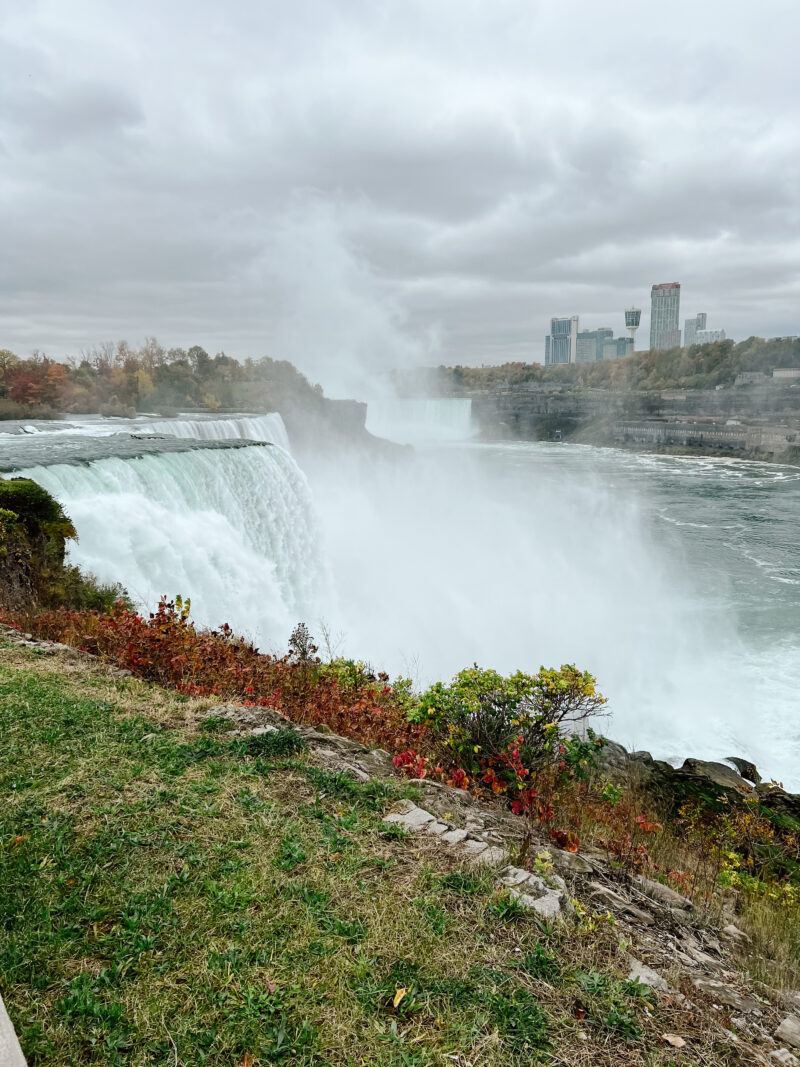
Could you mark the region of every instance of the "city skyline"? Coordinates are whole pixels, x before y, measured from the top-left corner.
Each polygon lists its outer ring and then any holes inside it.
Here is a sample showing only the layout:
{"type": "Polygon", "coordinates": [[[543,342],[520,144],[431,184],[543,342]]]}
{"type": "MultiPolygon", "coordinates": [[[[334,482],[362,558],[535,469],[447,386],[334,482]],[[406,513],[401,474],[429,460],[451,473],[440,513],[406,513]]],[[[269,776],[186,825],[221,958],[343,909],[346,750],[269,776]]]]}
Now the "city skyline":
{"type": "Polygon", "coordinates": [[[708,313],[702,312],[684,320],[684,327],[680,329],[680,306],[681,284],[676,282],[654,283],[651,287],[649,349],[636,348],[635,338],[642,321],[642,309],[635,306],[626,307],[622,312],[627,337],[614,337],[614,325],[604,325],[581,329],[580,315],[555,316],[550,319],[550,331],[545,337],[544,365],[589,362],[597,360],[618,358],[636,351],[660,350],[679,346],[684,347],[728,339],[728,334],[724,327],[708,329],[708,313]]]}

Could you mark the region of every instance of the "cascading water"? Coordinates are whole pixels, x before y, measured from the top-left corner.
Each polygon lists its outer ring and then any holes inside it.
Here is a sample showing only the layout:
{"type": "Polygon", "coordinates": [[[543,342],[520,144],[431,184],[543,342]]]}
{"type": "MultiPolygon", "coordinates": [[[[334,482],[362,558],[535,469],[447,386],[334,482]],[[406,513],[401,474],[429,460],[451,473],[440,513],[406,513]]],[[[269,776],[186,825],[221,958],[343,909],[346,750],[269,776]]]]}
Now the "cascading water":
{"type": "Polygon", "coordinates": [[[366,427],[370,433],[399,443],[450,442],[464,442],[472,436],[471,415],[471,398],[417,398],[411,399],[377,399],[368,403],[366,427]]]}
{"type": "Polygon", "coordinates": [[[239,631],[272,647],[281,647],[294,623],[313,614],[315,605],[325,598],[326,578],[318,547],[317,528],[306,478],[288,454],[272,445],[193,450],[128,458],[106,458],[83,465],[36,466],[16,472],[37,481],[62,503],[78,530],[79,542],[70,550],[72,560],[104,582],[120,582],[139,603],[152,607],[163,593],[191,596],[194,619],[205,626],[228,622],[239,631]]]}
{"type": "Polygon", "coordinates": [[[240,415],[214,418],[182,417],[174,419],[155,419],[142,416],[132,419],[90,417],[76,418],[66,422],[56,421],[33,423],[12,422],[0,424],[0,437],[16,436],[28,436],[45,440],[56,437],[105,437],[120,433],[163,435],[204,441],[219,440],[247,440],[271,443],[289,452],[290,446],[286,429],[279,412],[262,415],[240,415]]]}
{"type": "MultiPolygon", "coordinates": [[[[108,419],[89,443],[50,433],[12,436],[0,444],[0,468],[31,476],[61,500],[80,534],[71,558],[106,582],[120,581],[148,609],[163,593],[189,595],[197,622],[214,626],[224,621],[270,648],[283,648],[292,625],[305,620],[318,635],[321,617],[339,652],[369,659],[379,668],[413,674],[421,683],[444,677],[473,661],[505,671],[570,661],[597,674],[614,718],[600,726],[631,747],[651,747],[658,757],[746,755],[796,789],[800,741],[797,719],[800,559],[795,531],[800,475],[794,467],[648,458],[610,450],[530,444],[417,449],[414,457],[349,464],[343,455],[324,454],[309,470],[314,488],[314,510],[306,480],[289,454],[274,446],[239,446],[236,440],[270,428],[258,418],[202,419],[207,441],[191,441],[181,424],[169,442],[164,421],[147,424],[162,440],[108,437],[108,419]]],[[[466,426],[462,407],[455,425],[466,426]]]]}
{"type": "Polygon", "coordinates": [[[291,451],[285,426],[281,417],[277,412],[259,416],[238,416],[234,418],[196,419],[190,417],[171,420],[166,419],[136,426],[136,432],[141,433],[164,434],[184,439],[209,440],[223,440],[242,439],[271,443],[280,447],[286,451],[291,451]]]}

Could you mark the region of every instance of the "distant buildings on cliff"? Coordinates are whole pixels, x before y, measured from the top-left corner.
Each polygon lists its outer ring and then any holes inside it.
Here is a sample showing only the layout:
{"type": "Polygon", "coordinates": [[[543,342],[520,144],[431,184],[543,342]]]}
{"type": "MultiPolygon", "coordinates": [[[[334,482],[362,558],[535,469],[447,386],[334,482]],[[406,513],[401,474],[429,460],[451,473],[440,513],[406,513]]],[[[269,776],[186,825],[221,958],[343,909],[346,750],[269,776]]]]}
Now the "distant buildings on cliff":
{"type": "MultiPolygon", "coordinates": [[[[551,318],[549,333],[545,336],[545,365],[593,362],[619,358],[635,351],[635,336],[641,320],[641,309],[633,307],[625,310],[625,325],[629,336],[615,337],[612,327],[602,327],[592,330],[580,330],[579,315],[551,318]]],[[[681,346],[680,309],[681,283],[656,283],[651,288],[650,349],[663,350],[681,346]]],[[[706,313],[698,313],[695,317],[684,321],[683,344],[687,346],[726,339],[725,329],[708,330],[706,313]]]]}
{"type": "Polygon", "coordinates": [[[633,341],[631,337],[623,337],[615,338],[613,329],[609,327],[580,331],[579,326],[579,315],[566,318],[552,318],[550,325],[550,332],[545,339],[545,365],[576,363],[584,363],[617,358],[633,351],[633,341]]]}

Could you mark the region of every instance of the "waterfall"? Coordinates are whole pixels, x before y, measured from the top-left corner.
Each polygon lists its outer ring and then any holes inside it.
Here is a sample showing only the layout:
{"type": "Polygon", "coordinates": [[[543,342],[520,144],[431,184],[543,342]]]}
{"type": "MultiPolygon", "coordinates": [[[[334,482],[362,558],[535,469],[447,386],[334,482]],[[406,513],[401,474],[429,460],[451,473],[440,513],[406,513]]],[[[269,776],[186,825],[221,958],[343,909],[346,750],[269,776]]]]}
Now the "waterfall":
{"type": "Polygon", "coordinates": [[[260,445],[251,447],[150,454],[135,458],[105,458],[82,465],[37,466],[16,472],[38,482],[60,501],[76,527],[79,541],[70,548],[70,559],[103,582],[121,582],[138,603],[151,609],[162,594],[191,596],[193,617],[199,624],[215,626],[228,621],[234,629],[270,647],[282,647],[294,623],[308,617],[325,594],[327,577],[318,547],[317,527],[307,481],[291,457],[279,448],[260,445]]]}
{"type": "Polygon", "coordinates": [[[47,439],[68,436],[104,437],[119,433],[166,435],[184,439],[209,440],[222,440],[243,439],[274,444],[288,452],[290,447],[286,429],[280,414],[276,412],[263,415],[237,415],[217,418],[181,417],[174,419],[140,416],[135,419],[105,418],[97,416],[72,418],[67,422],[54,421],[25,424],[18,421],[0,422],[0,436],[29,436],[47,439]]]}
{"type": "Polygon", "coordinates": [[[417,399],[395,399],[370,401],[368,405],[366,427],[370,433],[399,443],[454,442],[467,440],[472,436],[470,398],[421,398],[417,399]]]}
{"type": "Polygon", "coordinates": [[[209,440],[218,440],[241,439],[268,442],[278,446],[288,452],[290,448],[286,428],[279,413],[271,413],[258,416],[238,416],[227,418],[200,419],[188,417],[172,420],[168,419],[153,421],[147,424],[133,424],[136,433],[164,434],[186,439],[209,440]]]}

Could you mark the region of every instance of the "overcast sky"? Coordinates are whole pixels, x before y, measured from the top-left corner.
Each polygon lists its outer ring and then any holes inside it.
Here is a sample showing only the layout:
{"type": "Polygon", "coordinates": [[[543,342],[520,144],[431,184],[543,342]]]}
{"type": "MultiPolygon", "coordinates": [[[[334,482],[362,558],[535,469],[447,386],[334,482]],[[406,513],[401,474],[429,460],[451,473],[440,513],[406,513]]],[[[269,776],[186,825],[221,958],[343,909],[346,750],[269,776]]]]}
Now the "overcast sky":
{"type": "Polygon", "coordinates": [[[681,319],[701,311],[735,337],[800,333],[800,9],[795,0],[671,0],[663,5],[623,0],[296,0],[141,0],[128,4],[89,0],[0,0],[0,345],[25,355],[36,347],[58,357],[104,340],[156,336],[164,343],[291,359],[334,392],[357,391],[354,373],[395,364],[541,360],[549,316],[580,313],[582,328],[610,325],[622,333],[624,306],[644,307],[638,347],[647,347],[650,284],[682,282],[681,319]]]}

